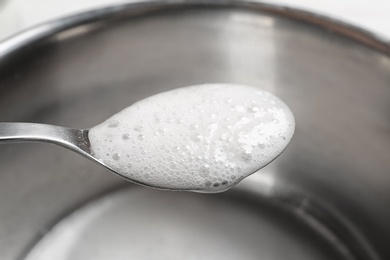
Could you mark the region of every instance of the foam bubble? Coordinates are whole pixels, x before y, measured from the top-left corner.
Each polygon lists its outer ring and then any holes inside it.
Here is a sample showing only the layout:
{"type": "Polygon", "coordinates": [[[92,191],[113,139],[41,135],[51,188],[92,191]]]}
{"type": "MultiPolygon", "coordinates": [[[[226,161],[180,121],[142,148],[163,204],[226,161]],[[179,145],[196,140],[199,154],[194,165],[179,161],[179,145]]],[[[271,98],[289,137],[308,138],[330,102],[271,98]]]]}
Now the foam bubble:
{"type": "Polygon", "coordinates": [[[106,164],[124,176],[130,176],[134,181],[159,188],[213,192],[222,191],[232,187],[242,179],[262,168],[280,154],[288,144],[293,134],[295,125],[294,118],[289,108],[276,96],[254,87],[228,84],[206,84],[177,89],[155,95],[134,104],[91,129],[89,133],[92,153],[106,164]]]}

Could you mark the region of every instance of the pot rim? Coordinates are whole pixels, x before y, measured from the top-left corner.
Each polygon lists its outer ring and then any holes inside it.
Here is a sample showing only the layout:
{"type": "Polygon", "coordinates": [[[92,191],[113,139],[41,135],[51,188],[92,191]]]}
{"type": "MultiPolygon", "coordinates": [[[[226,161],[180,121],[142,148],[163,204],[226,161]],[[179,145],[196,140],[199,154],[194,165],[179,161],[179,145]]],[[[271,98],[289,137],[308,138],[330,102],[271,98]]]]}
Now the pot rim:
{"type": "Polygon", "coordinates": [[[228,7],[250,9],[307,23],[318,26],[351,39],[390,56],[390,39],[382,35],[370,31],[349,23],[327,16],[297,8],[287,7],[282,5],[265,3],[260,1],[242,0],[153,0],[137,0],[136,2],[115,4],[95,8],[88,11],[82,11],[76,14],[59,18],[42,23],[22,31],[0,42],[0,64],[5,59],[9,58],[21,50],[34,45],[38,43],[42,40],[54,34],[77,26],[109,19],[119,18],[125,15],[141,15],[152,11],[196,7],[228,7]]]}

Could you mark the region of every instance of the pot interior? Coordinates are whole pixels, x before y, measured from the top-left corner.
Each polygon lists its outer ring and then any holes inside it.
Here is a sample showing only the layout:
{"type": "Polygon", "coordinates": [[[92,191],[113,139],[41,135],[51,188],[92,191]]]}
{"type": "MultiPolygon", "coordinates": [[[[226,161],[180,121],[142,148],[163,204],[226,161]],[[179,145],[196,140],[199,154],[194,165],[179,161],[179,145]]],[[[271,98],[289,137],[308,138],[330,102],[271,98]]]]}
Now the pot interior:
{"type": "MultiPolygon", "coordinates": [[[[0,121],[24,121],[54,124],[78,128],[90,128],[131,104],[150,95],[186,85],[220,82],[254,85],[278,95],[290,106],[295,115],[297,128],[291,144],[277,160],[225,194],[211,195],[154,191],[126,183],[103,168],[67,150],[46,144],[7,144],[0,147],[0,245],[4,259],[44,259],[45,254],[56,252],[56,259],[120,259],[129,254],[137,259],[217,259],[327,259],[385,259],[390,254],[386,241],[390,241],[389,209],[390,197],[390,120],[388,116],[390,100],[390,57],[342,34],[327,30],[325,21],[322,27],[278,13],[276,7],[252,4],[224,6],[154,3],[140,5],[131,4],[89,13],[90,20],[81,15],[71,18],[84,21],[60,30],[54,30],[25,47],[16,49],[0,63],[0,121]],[[67,234],[75,238],[64,242],[67,234]]],[[[351,36],[355,29],[340,26],[351,36]]],[[[290,10],[298,18],[301,13],[290,10]]]]}

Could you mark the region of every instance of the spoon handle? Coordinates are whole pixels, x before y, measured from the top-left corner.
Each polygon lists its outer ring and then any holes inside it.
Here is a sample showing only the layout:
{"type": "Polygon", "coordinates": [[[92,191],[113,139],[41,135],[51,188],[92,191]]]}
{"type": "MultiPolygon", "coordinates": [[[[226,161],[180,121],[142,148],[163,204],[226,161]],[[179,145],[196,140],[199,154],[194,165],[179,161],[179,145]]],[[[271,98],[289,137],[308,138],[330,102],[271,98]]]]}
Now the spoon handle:
{"type": "Polygon", "coordinates": [[[82,154],[88,157],[90,156],[90,145],[88,137],[88,130],[79,129],[75,129],[58,126],[44,124],[30,123],[21,123],[0,123],[0,143],[15,142],[43,142],[56,144],[82,154]]]}

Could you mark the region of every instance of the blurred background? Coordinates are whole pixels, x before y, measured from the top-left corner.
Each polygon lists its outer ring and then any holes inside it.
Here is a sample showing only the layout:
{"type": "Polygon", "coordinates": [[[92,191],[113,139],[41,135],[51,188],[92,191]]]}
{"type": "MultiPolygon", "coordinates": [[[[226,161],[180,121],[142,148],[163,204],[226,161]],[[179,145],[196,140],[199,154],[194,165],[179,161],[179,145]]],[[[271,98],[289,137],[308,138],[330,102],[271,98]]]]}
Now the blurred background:
{"type": "MultiPolygon", "coordinates": [[[[115,3],[134,2],[136,0],[65,0],[0,0],[0,40],[8,37],[14,33],[45,21],[70,14],[115,3]]],[[[269,0],[264,2],[299,8],[335,18],[358,26],[384,36],[390,37],[390,31],[389,27],[390,21],[390,0],[291,0],[269,0]]]]}

